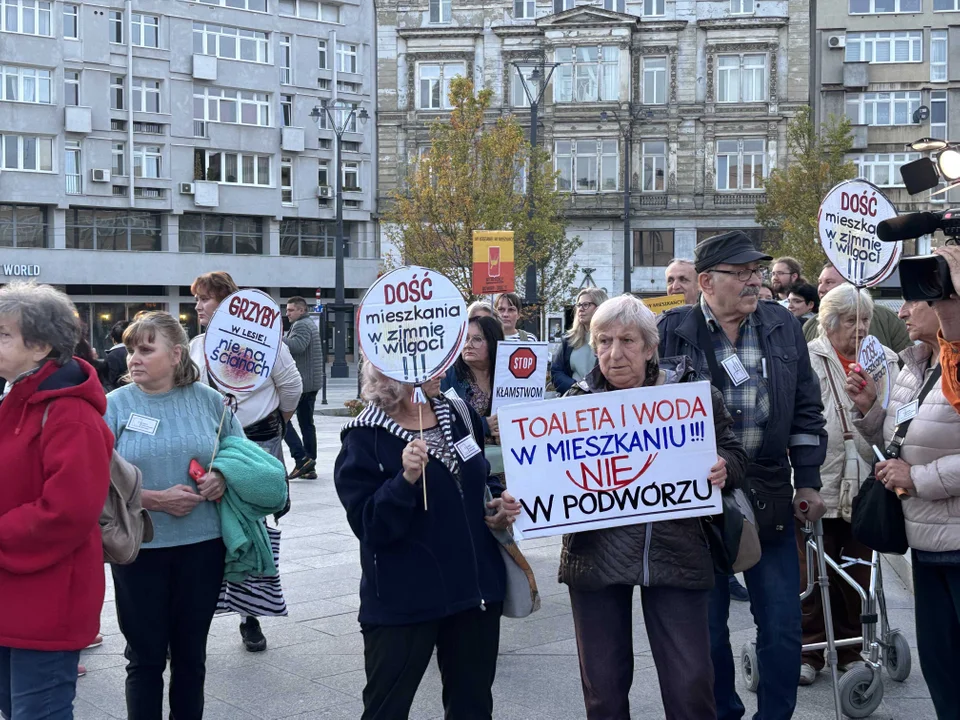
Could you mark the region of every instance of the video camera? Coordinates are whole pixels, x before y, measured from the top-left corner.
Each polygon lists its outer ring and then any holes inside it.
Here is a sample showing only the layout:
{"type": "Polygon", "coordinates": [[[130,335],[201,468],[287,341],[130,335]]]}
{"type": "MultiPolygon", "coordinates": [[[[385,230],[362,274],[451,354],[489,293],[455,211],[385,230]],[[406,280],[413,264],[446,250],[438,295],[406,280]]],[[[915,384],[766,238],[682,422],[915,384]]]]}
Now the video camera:
{"type": "MultiPolygon", "coordinates": [[[[908,301],[934,301],[948,299],[955,291],[946,260],[938,254],[903,258],[898,266],[903,297],[908,301]]],[[[906,214],[880,222],[877,226],[877,238],[886,243],[918,238],[940,229],[947,237],[947,244],[957,244],[960,237],[960,209],[951,209],[940,212],[922,212],[906,214]]]]}

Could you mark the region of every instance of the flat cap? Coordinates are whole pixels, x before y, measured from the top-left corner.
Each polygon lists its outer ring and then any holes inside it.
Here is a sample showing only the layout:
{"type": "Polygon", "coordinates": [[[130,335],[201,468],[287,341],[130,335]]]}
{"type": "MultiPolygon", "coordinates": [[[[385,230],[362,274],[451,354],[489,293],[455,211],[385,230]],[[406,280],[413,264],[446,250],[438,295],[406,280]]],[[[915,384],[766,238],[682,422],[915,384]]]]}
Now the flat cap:
{"type": "Polygon", "coordinates": [[[742,232],[737,230],[710,237],[701,242],[695,249],[695,269],[699,274],[722,263],[737,265],[762,260],[771,261],[772,257],[757,250],[748,236],[742,232]]]}

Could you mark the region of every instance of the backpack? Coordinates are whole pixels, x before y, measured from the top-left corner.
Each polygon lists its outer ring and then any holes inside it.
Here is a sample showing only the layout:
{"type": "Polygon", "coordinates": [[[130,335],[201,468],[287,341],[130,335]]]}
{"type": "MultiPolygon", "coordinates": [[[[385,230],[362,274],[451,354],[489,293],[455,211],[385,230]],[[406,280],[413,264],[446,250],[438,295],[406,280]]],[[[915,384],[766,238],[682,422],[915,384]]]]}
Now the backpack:
{"type": "MultiPolygon", "coordinates": [[[[112,453],[110,468],[110,487],[99,521],[102,539],[104,562],[119,565],[128,565],[136,559],[142,543],[152,541],[154,533],[153,524],[147,510],[143,509],[141,500],[142,482],[142,473],[137,467],[127,461],[114,449],[112,453]]],[[[49,402],[44,411],[41,427],[46,423],[50,407],[49,402]]]]}

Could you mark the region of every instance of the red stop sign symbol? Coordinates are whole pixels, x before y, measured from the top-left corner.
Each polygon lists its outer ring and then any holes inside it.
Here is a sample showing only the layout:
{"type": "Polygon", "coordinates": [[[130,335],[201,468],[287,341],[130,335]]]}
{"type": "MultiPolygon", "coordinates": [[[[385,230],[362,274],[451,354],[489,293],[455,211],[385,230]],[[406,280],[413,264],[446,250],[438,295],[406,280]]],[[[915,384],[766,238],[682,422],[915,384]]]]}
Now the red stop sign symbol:
{"type": "Polygon", "coordinates": [[[520,379],[527,379],[536,371],[537,365],[537,359],[535,353],[529,348],[520,348],[513,352],[509,359],[509,370],[514,377],[520,379]]]}

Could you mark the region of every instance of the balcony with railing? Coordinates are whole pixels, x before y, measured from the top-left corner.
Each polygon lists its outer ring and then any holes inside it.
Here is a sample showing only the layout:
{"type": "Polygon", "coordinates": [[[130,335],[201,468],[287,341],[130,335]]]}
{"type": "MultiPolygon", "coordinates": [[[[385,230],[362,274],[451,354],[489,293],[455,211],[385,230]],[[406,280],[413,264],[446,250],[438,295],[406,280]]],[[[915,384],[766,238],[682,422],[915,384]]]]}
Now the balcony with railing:
{"type": "Polygon", "coordinates": [[[82,182],[82,174],[65,174],[65,193],[71,195],[79,195],[83,193],[82,182]]]}
{"type": "Polygon", "coordinates": [[[207,122],[203,120],[197,120],[196,118],[193,122],[193,133],[194,137],[199,138],[208,138],[207,129],[207,122]]]}
{"type": "Polygon", "coordinates": [[[714,195],[714,205],[719,206],[742,207],[752,207],[761,204],[765,204],[767,200],[766,193],[760,192],[754,192],[750,193],[718,193],[714,195]]]}
{"type": "MultiPolygon", "coordinates": [[[[165,196],[165,188],[138,187],[138,186],[134,188],[134,199],[157,199],[162,200],[165,196]]],[[[113,197],[124,197],[128,195],[128,186],[124,185],[113,185],[112,190],[113,197]]]]}

